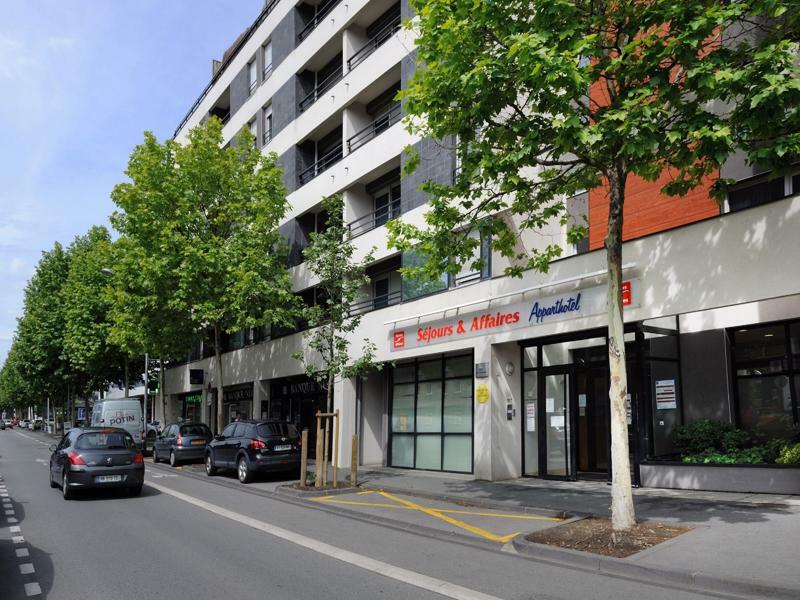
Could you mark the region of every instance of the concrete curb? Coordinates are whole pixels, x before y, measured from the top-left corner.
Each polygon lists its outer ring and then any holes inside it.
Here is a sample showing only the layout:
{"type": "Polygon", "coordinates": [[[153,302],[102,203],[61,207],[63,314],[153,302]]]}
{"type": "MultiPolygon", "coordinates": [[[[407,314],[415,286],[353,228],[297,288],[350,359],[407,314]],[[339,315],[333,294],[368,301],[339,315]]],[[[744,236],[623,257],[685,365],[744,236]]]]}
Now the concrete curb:
{"type": "Polygon", "coordinates": [[[281,485],[276,488],[276,491],[281,494],[285,494],[297,498],[314,498],[318,497],[331,496],[360,492],[360,487],[349,487],[332,489],[314,490],[301,490],[296,488],[291,485],[281,485]]]}
{"type": "Polygon", "coordinates": [[[767,598],[781,600],[796,600],[800,595],[800,588],[792,589],[779,586],[771,586],[733,578],[722,578],[695,571],[678,569],[665,569],[647,566],[624,559],[596,555],[579,551],[530,542],[521,535],[511,541],[516,552],[533,558],[570,565],[595,572],[602,575],[625,578],[648,583],[666,585],[672,587],[677,586],[697,592],[723,594],[729,596],[752,598],[767,598]]]}

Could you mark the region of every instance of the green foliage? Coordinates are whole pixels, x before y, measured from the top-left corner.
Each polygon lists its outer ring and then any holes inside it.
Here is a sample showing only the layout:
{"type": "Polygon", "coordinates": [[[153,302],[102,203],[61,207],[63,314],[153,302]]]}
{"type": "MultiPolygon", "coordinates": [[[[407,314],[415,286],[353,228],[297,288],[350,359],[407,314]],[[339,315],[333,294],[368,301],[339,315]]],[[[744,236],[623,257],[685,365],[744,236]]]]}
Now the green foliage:
{"type": "Polygon", "coordinates": [[[800,465],[800,443],[784,446],[779,455],[775,461],[777,464],[790,465],[800,465]]]}
{"type": "Polygon", "coordinates": [[[687,455],[683,457],[683,462],[693,464],[762,464],[767,462],[767,449],[761,446],[757,446],[749,448],[732,450],[727,452],[722,452],[710,449],[700,453],[687,455]]]}
{"type": "Polygon", "coordinates": [[[328,393],[329,403],[332,396],[331,386],[336,379],[353,377],[381,367],[373,362],[376,348],[373,342],[365,337],[355,357],[351,356],[350,342],[347,336],[357,330],[362,316],[351,313],[351,306],[361,299],[370,281],[364,268],[372,261],[372,251],[358,262],[355,258],[355,251],[350,230],[343,221],[343,201],[340,195],[323,199],[323,206],[328,216],[328,220],[323,231],[310,233],[310,245],[304,250],[305,267],[320,280],[317,289],[317,305],[305,307],[303,314],[311,329],[304,333],[305,349],[293,354],[294,358],[301,361],[307,374],[318,382],[328,393]]]}
{"type": "MultiPolygon", "coordinates": [[[[266,156],[255,146],[252,134],[245,127],[231,147],[223,147],[222,123],[213,117],[190,131],[186,146],[170,139],[160,144],[150,132],[131,155],[126,173],[130,181],[117,185],[111,195],[119,210],[112,215],[112,224],[121,233],[117,283],[114,298],[112,339],[124,347],[143,347],[158,356],[173,357],[188,349],[191,339],[211,330],[218,355],[221,350],[218,343],[223,331],[233,331],[266,324],[291,324],[295,314],[295,302],[285,261],[285,245],[277,229],[287,209],[286,192],[274,153],[266,156]]],[[[220,369],[217,380],[220,395],[224,380],[220,369]]]]}
{"type": "MultiPolygon", "coordinates": [[[[623,186],[630,173],[653,181],[667,168],[672,176],[663,191],[679,197],[700,184],[705,176],[716,176],[720,166],[735,150],[742,149],[750,161],[781,170],[800,157],[800,64],[796,61],[799,13],[791,3],[772,0],[724,3],[663,0],[629,3],[572,1],[410,0],[418,16],[406,25],[417,32],[418,69],[403,95],[409,129],[453,148],[461,160],[452,185],[428,182],[425,187],[432,197],[424,228],[397,221],[390,223],[391,242],[404,251],[420,245],[427,260],[420,270],[432,276],[472,258],[469,238],[452,233],[477,229],[491,236],[493,249],[510,260],[505,273],[518,276],[525,268],[543,270],[562,252],[558,243],[528,249],[519,241],[522,232],[561,222],[573,242],[586,233],[586,224],[570,219],[563,199],[612,178],[623,186]]],[[[719,181],[714,191],[724,195],[726,182],[719,181]]],[[[413,157],[407,167],[412,170],[421,157],[413,157]]]]}
{"type": "MultiPolygon", "coordinates": [[[[733,427],[729,424],[707,419],[701,419],[677,428],[673,435],[673,440],[683,455],[699,454],[709,450],[728,452],[743,447],[744,443],[737,446],[737,442],[742,441],[741,437],[733,427]]],[[[746,436],[746,432],[740,432],[746,436]]]]}

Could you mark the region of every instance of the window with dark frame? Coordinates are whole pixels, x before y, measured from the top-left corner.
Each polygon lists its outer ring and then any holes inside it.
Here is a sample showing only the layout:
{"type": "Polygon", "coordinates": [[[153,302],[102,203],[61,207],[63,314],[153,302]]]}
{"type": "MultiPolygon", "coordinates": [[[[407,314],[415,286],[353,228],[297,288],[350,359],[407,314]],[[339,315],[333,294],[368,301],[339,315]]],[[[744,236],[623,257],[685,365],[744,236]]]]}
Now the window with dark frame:
{"type": "Polygon", "coordinates": [[[798,397],[800,390],[800,320],[740,327],[728,330],[732,346],[732,358],[735,383],[734,390],[737,423],[739,427],[764,439],[787,439],[797,434],[800,427],[800,401],[798,397]]]}

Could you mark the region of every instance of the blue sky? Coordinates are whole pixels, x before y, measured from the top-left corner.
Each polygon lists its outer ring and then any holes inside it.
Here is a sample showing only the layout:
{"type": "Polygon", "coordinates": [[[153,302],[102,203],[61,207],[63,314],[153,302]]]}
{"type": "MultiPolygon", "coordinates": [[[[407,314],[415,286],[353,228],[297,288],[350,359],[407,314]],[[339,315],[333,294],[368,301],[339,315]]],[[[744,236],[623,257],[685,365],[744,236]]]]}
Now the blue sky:
{"type": "Polygon", "coordinates": [[[159,139],[169,137],[210,78],[212,58],[221,58],[223,52],[256,17],[264,0],[113,0],[4,0],[0,28],[0,365],[4,360],[21,310],[24,287],[42,253],[57,241],[66,244],[95,224],[108,224],[108,216],[114,209],[108,195],[115,184],[123,180],[128,156],[146,129],[154,132],[159,139]]]}

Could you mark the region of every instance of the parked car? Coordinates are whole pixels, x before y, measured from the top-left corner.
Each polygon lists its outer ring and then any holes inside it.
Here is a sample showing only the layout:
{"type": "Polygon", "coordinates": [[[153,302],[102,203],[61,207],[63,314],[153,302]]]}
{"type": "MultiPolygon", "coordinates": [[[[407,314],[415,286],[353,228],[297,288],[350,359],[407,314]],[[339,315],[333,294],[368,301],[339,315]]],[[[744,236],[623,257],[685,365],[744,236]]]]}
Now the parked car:
{"type": "Polygon", "coordinates": [[[207,444],[211,442],[213,436],[208,426],[202,423],[182,421],[168,424],[162,434],[156,438],[153,448],[153,462],[156,463],[167,458],[170,465],[174,467],[183,462],[191,460],[203,460],[207,444]]]}
{"type": "Polygon", "coordinates": [[[214,475],[219,468],[235,468],[240,482],[249,483],[257,472],[284,471],[296,472],[300,465],[301,439],[293,423],[278,421],[264,421],[246,420],[231,423],[208,444],[205,457],[206,474],[210,476],[214,475]]]}
{"type": "Polygon", "coordinates": [[[31,425],[31,429],[34,430],[41,430],[43,425],[43,420],[40,418],[35,418],[31,425]]]}
{"type": "Polygon", "coordinates": [[[5,430],[6,428],[6,422],[4,419],[0,419],[0,430],[5,430]]]}
{"type": "Polygon", "coordinates": [[[16,427],[19,426],[19,418],[14,417],[12,420],[12,426],[16,427]]]}
{"type": "Polygon", "coordinates": [[[13,428],[16,424],[15,419],[7,419],[6,418],[5,423],[8,428],[13,428]]]}
{"type": "Polygon", "coordinates": [[[144,424],[141,404],[138,399],[107,399],[95,403],[92,409],[91,420],[92,427],[117,427],[125,429],[135,441],[138,447],[142,447],[144,440],[144,424]]]}
{"type": "Polygon", "coordinates": [[[144,477],[144,463],[143,456],[132,437],[126,430],[119,428],[74,428],[64,435],[59,444],[51,446],[50,469],[50,484],[52,488],[61,487],[64,499],[69,500],[77,489],[126,488],[132,496],[137,496],[141,493],[144,477]]]}
{"type": "Polygon", "coordinates": [[[27,419],[23,419],[19,422],[19,426],[23,429],[28,429],[29,427],[30,421],[27,419]]]}

